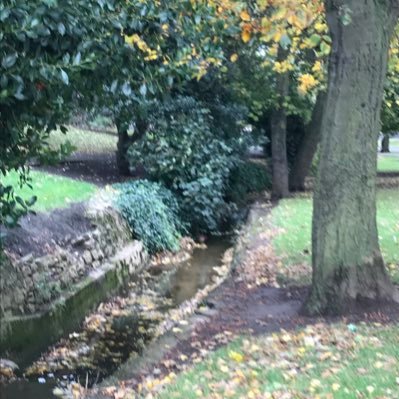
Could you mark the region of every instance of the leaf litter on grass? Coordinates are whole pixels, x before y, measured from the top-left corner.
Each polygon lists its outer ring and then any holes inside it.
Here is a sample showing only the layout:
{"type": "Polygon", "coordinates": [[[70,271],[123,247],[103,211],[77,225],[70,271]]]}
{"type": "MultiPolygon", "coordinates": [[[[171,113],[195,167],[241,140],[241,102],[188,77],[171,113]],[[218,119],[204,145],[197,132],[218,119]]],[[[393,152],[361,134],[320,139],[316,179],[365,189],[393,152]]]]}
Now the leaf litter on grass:
{"type": "Polygon", "coordinates": [[[342,324],[332,325],[321,323],[291,332],[285,331],[267,336],[255,337],[244,337],[207,357],[203,362],[180,376],[157,395],[157,390],[147,388],[144,398],[202,398],[299,399],[364,399],[368,398],[395,399],[399,398],[399,325],[387,326],[362,324],[358,326],[342,324]]]}

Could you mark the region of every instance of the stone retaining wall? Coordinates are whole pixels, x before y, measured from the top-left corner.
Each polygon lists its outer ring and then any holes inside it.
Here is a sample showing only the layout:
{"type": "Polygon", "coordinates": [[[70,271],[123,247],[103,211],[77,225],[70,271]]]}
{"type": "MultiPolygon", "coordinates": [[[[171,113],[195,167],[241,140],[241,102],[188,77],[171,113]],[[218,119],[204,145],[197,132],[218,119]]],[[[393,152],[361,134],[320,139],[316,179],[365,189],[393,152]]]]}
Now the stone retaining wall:
{"type": "Polygon", "coordinates": [[[92,229],[86,233],[73,237],[66,237],[62,245],[58,245],[44,256],[36,257],[30,254],[14,262],[9,261],[1,265],[0,292],[0,315],[5,318],[20,315],[27,315],[45,311],[48,306],[84,279],[91,273],[112,267],[126,267],[129,274],[137,273],[138,269],[145,263],[146,253],[142,244],[131,240],[131,233],[127,225],[113,207],[109,196],[102,194],[88,204],[87,209],[88,218],[92,221],[92,229]]]}

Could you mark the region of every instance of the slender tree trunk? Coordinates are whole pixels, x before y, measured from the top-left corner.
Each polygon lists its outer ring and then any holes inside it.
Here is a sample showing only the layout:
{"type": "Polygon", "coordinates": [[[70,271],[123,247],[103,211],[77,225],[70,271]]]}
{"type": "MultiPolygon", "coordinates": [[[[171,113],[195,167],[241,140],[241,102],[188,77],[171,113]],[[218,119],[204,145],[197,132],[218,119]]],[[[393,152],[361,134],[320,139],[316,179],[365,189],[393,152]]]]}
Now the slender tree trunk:
{"type": "Polygon", "coordinates": [[[355,303],[360,299],[383,300],[399,300],[399,295],[387,276],[379,246],[376,219],[376,195],[377,139],[380,129],[380,111],[386,74],[389,43],[399,13],[396,0],[325,0],[328,23],[332,37],[333,45],[329,68],[329,86],[322,126],[321,159],[314,199],[313,228],[313,277],[312,292],[307,304],[307,310],[312,313],[340,313],[347,304],[355,303]],[[342,13],[351,10],[351,21],[347,26],[342,23],[342,13]]]}
{"type": "MultiPolygon", "coordinates": [[[[283,74],[278,74],[277,78],[276,87],[279,98],[277,108],[273,113],[271,117],[271,136],[272,158],[272,198],[275,200],[289,196],[288,172],[287,146],[287,116],[284,103],[289,91],[289,76],[288,72],[283,74]]],[[[278,59],[281,60],[285,59],[286,51],[281,48],[279,50],[278,59]]]]}
{"type": "Polygon", "coordinates": [[[383,137],[381,143],[381,153],[389,153],[390,151],[390,136],[387,134],[383,134],[383,137]]]}
{"type": "Polygon", "coordinates": [[[116,121],[118,136],[117,149],[116,156],[117,166],[120,174],[127,176],[131,175],[131,170],[129,161],[127,156],[127,152],[131,144],[136,141],[141,139],[144,135],[147,129],[147,122],[143,119],[138,117],[135,123],[135,130],[133,136],[129,136],[127,127],[122,122],[116,121]]]}
{"type": "Polygon", "coordinates": [[[130,144],[130,138],[127,129],[119,128],[118,126],[118,137],[116,157],[117,166],[120,174],[124,176],[128,176],[131,174],[130,171],[129,162],[127,158],[127,151],[130,144]]]}
{"type": "Polygon", "coordinates": [[[309,173],[313,159],[319,144],[321,135],[321,125],[324,106],[326,99],[326,93],[321,91],[318,95],[310,123],[306,127],[305,133],[301,142],[291,170],[289,181],[291,191],[305,191],[305,180],[309,173]]]}

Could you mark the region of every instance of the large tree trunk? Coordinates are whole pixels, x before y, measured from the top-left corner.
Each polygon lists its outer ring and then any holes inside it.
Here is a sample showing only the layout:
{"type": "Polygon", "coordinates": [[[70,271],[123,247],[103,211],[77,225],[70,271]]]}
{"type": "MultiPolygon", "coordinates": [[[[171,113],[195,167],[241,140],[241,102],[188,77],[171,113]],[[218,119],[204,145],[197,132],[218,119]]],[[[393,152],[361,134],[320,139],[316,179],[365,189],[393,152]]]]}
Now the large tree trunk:
{"type": "Polygon", "coordinates": [[[321,91],[318,95],[310,123],[306,127],[305,133],[302,139],[292,167],[289,179],[290,191],[305,191],[305,180],[309,173],[313,159],[319,144],[321,135],[321,125],[324,106],[326,98],[326,93],[321,91]]]}
{"type": "Polygon", "coordinates": [[[387,134],[383,134],[383,137],[381,143],[381,153],[389,153],[390,151],[390,136],[387,134]]]}
{"type": "MultiPolygon", "coordinates": [[[[287,116],[284,104],[285,99],[288,95],[289,89],[289,74],[287,73],[277,75],[276,89],[279,97],[277,108],[273,113],[271,117],[271,137],[272,159],[272,198],[275,200],[287,197],[289,194],[289,183],[288,176],[289,172],[288,168],[287,149],[287,116]]],[[[281,48],[279,50],[278,59],[281,60],[285,59],[286,55],[286,51],[281,48]]]]}
{"type": "Polygon", "coordinates": [[[380,114],[390,38],[398,17],[397,0],[326,0],[326,9],[333,45],[329,68],[329,86],[322,126],[321,159],[314,199],[313,228],[313,279],[312,290],[306,309],[312,313],[340,313],[348,303],[361,299],[384,300],[399,300],[398,293],[387,276],[379,246],[376,219],[376,193],[377,139],[380,129],[380,114]],[[351,10],[351,22],[345,26],[342,21],[343,5],[351,10]]]}

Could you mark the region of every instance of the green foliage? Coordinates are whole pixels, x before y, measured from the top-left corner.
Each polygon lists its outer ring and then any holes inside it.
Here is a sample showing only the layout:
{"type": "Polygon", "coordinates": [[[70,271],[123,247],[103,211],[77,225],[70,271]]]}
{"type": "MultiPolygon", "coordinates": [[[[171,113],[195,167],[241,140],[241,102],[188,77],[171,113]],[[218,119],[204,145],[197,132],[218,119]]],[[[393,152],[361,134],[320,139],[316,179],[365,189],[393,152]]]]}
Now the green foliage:
{"type": "Polygon", "coordinates": [[[387,77],[385,81],[384,100],[382,105],[381,116],[382,126],[381,131],[385,134],[393,133],[399,131],[399,84],[398,73],[396,65],[393,63],[398,62],[396,57],[392,56],[392,61],[390,58],[390,63],[394,64],[389,70],[387,77]]]}
{"type": "MultiPolygon", "coordinates": [[[[124,123],[130,124],[134,118],[134,109],[149,99],[158,97],[195,76],[202,77],[210,65],[218,65],[223,61],[222,38],[238,31],[234,24],[216,16],[217,6],[207,2],[142,0],[87,0],[43,1],[5,0],[0,3],[0,174],[5,175],[13,168],[23,174],[28,160],[42,154],[50,133],[67,120],[77,97],[89,108],[97,107],[110,109],[113,116],[125,115],[124,123]]],[[[0,182],[0,224],[6,223],[9,218],[15,219],[18,215],[11,211],[13,202],[17,201],[12,187],[6,187],[0,182]]]]}
{"type": "Polygon", "coordinates": [[[54,298],[58,297],[62,291],[61,287],[61,283],[59,280],[54,281],[50,273],[44,273],[39,276],[37,283],[36,281],[35,290],[35,299],[40,303],[48,303],[54,298]]]}
{"type": "Polygon", "coordinates": [[[152,253],[165,250],[170,250],[175,251],[179,249],[179,241],[184,228],[180,220],[180,216],[178,204],[173,194],[160,184],[143,180],[139,180],[130,182],[119,184],[114,187],[118,190],[118,195],[116,201],[116,205],[131,228],[134,237],[142,241],[148,250],[152,253]]]}
{"type": "MultiPolygon", "coordinates": [[[[0,225],[3,225],[7,227],[12,227],[16,226],[17,222],[20,217],[28,212],[31,207],[35,204],[37,197],[35,196],[31,196],[27,199],[24,199],[20,196],[15,193],[13,186],[6,183],[4,183],[4,178],[0,183],[0,225]]],[[[15,183],[22,187],[27,182],[28,178],[26,174],[22,173],[16,180],[15,178],[15,183]]],[[[0,242],[1,240],[1,232],[0,234],[0,242]]]]}
{"type": "MultiPolygon", "coordinates": [[[[4,176],[13,169],[22,175],[20,180],[22,184],[27,181],[25,164],[32,158],[46,154],[54,158],[55,154],[47,151],[47,140],[51,131],[64,122],[68,114],[70,100],[73,93],[72,87],[77,88],[77,79],[81,72],[94,66],[96,44],[92,40],[106,29],[109,33],[109,25],[106,17],[111,9],[112,4],[108,1],[99,2],[92,0],[39,1],[5,0],[0,3],[0,19],[1,25],[0,42],[0,175],[4,176]]],[[[0,185],[0,224],[14,225],[21,214],[29,208],[30,202],[22,203],[14,191],[14,187],[5,185],[2,178],[0,185]]]]}
{"type": "Polygon", "coordinates": [[[245,204],[249,194],[261,192],[271,187],[271,181],[269,171],[265,165],[261,163],[250,161],[243,161],[231,172],[229,179],[229,186],[226,194],[228,199],[238,204],[245,204]]]}
{"type": "Polygon", "coordinates": [[[166,103],[158,104],[150,116],[149,129],[143,139],[133,144],[129,151],[129,158],[132,166],[138,163],[142,164],[151,178],[162,182],[176,194],[181,208],[184,221],[191,225],[192,230],[198,232],[218,231],[221,225],[226,221],[233,205],[225,202],[225,192],[230,171],[238,162],[246,141],[242,135],[237,137],[227,137],[223,130],[214,126],[214,119],[209,109],[202,103],[191,97],[184,97],[180,96],[166,103]]]}
{"type": "Polygon", "coordinates": [[[60,144],[58,148],[54,149],[47,147],[44,148],[43,151],[38,154],[38,158],[41,165],[56,165],[69,156],[77,149],[69,140],[65,140],[64,142],[60,144]]]}

